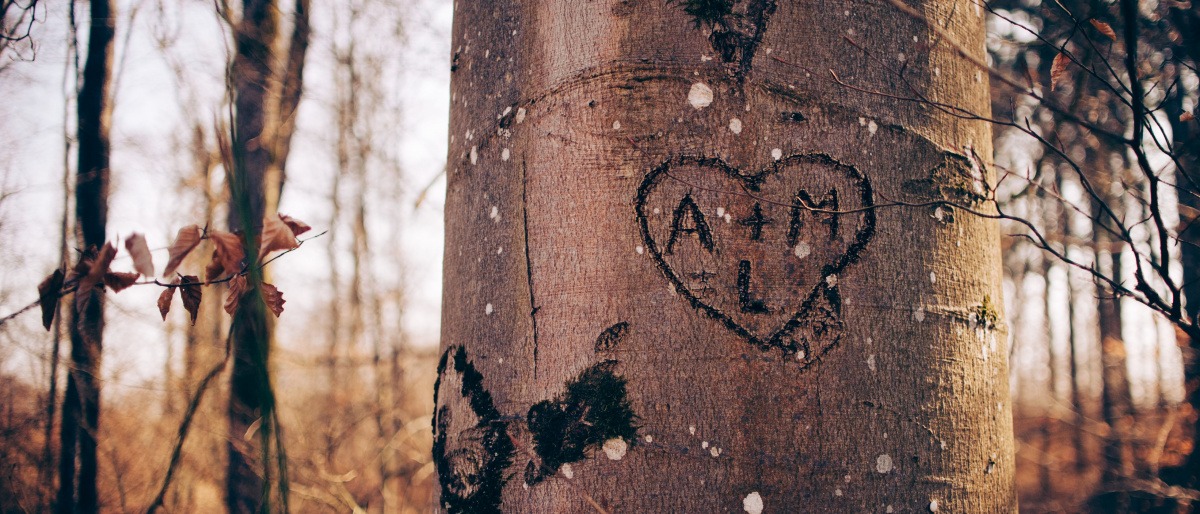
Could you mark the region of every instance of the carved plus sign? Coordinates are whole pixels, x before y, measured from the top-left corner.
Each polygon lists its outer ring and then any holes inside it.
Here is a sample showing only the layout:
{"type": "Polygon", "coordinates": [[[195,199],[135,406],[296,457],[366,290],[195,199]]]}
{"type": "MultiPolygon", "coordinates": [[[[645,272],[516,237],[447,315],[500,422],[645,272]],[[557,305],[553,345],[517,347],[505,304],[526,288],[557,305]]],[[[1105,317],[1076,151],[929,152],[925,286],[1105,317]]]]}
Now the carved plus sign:
{"type": "Polygon", "coordinates": [[[751,228],[751,240],[761,240],[762,226],[774,223],[773,219],[764,216],[760,205],[757,201],[754,205],[752,214],[744,218],[738,220],[738,223],[751,228]]]}

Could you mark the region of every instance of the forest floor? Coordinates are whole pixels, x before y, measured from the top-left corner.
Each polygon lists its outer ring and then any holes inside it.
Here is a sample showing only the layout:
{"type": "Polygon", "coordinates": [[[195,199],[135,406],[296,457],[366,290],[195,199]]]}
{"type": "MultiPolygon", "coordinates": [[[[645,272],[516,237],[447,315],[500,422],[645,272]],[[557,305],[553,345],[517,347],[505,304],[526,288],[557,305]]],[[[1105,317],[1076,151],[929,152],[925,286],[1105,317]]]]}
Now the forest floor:
{"type": "MultiPolygon", "coordinates": [[[[1081,425],[1073,419],[1073,412],[1057,417],[1015,415],[1014,423],[1017,442],[1016,479],[1021,511],[1025,513],[1070,513],[1095,511],[1087,502],[1099,491],[1104,461],[1102,446],[1108,431],[1107,425],[1094,418],[1086,418],[1081,425]]],[[[1190,426],[1193,414],[1187,405],[1162,407],[1155,410],[1139,411],[1128,418],[1128,457],[1133,467],[1124,474],[1139,479],[1155,476],[1158,470],[1180,466],[1190,450],[1190,426]]]]}

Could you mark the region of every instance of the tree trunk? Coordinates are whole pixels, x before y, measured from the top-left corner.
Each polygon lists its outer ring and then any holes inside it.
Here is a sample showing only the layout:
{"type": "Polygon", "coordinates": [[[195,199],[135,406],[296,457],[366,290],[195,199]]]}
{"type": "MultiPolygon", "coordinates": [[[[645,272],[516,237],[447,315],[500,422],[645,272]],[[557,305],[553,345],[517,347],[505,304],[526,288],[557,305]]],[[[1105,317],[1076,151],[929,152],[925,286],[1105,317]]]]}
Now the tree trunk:
{"type": "MultiPolygon", "coordinates": [[[[1101,344],[1102,416],[1109,429],[1103,445],[1102,483],[1110,485],[1132,477],[1133,465],[1128,446],[1128,431],[1132,406],[1128,377],[1120,298],[1110,289],[1098,284],[1097,289],[1099,335],[1101,344]]],[[[1113,243],[1113,237],[1102,228],[1118,223],[1102,212],[1094,200],[1091,215],[1093,222],[1093,240],[1096,266],[1107,276],[1122,277],[1122,247],[1113,243]]],[[[1107,154],[1088,149],[1086,157],[1089,169],[1094,171],[1093,183],[1106,204],[1115,210],[1119,207],[1119,201],[1111,196],[1111,184],[1117,175],[1105,164],[1107,154]]],[[[1129,500],[1118,494],[1113,500],[1124,502],[1129,500]]]]}
{"type": "Polygon", "coordinates": [[[246,240],[246,256],[252,271],[247,277],[249,293],[244,296],[232,316],[230,334],[233,364],[230,391],[229,416],[230,429],[227,447],[229,458],[226,480],[226,503],[230,513],[270,512],[270,478],[269,445],[272,435],[273,402],[269,370],[271,325],[260,295],[261,273],[257,269],[255,236],[260,232],[268,198],[264,187],[270,162],[270,147],[273,134],[268,125],[269,90],[272,78],[272,49],[277,33],[277,6],[274,0],[243,0],[242,19],[236,31],[237,50],[232,67],[236,114],[233,148],[235,172],[229,177],[231,196],[228,224],[231,230],[242,232],[246,240]]]}
{"type": "MultiPolygon", "coordinates": [[[[60,434],[59,485],[56,508],[61,513],[95,513],[100,509],[96,483],[98,467],[97,454],[101,385],[100,376],[103,341],[105,290],[102,285],[76,297],[70,318],[71,362],[64,401],[60,434]]],[[[108,100],[116,16],[113,0],[91,0],[90,5],[90,26],[82,86],[77,99],[77,141],[78,157],[75,208],[80,247],[85,248],[85,255],[95,255],[106,239],[107,206],[109,189],[109,177],[111,106],[108,100]]]]}
{"type": "Polygon", "coordinates": [[[949,47],[945,36],[982,58],[983,12],[939,0],[917,2],[915,9],[947,28],[942,35],[886,4],[858,5],[851,11],[828,4],[749,0],[729,6],[720,2],[510,1],[456,3],[441,360],[436,391],[434,462],[441,481],[440,509],[452,512],[725,512],[909,510],[1015,512],[1011,410],[1000,305],[999,237],[996,222],[930,202],[947,201],[982,209],[992,173],[990,127],[930,107],[864,91],[928,98],[989,116],[986,77],[949,47]],[[924,204],[920,207],[882,207],[893,199],[924,204]]]}
{"type": "MultiPolygon", "coordinates": [[[[1177,93],[1170,96],[1165,104],[1167,117],[1170,121],[1173,137],[1172,149],[1176,155],[1181,168],[1176,170],[1175,184],[1180,184],[1178,232],[1180,241],[1180,260],[1182,271],[1182,286],[1187,317],[1192,320],[1200,319],[1200,138],[1194,121],[1180,120],[1184,111],[1182,94],[1177,93]]],[[[1183,482],[1193,487],[1200,487],[1200,337],[1187,335],[1187,345],[1181,345],[1183,360],[1186,401],[1194,411],[1192,433],[1192,451],[1186,463],[1183,482]]],[[[1200,6],[1196,6],[1189,17],[1191,27],[1200,27],[1200,6]]],[[[1193,48],[1200,48],[1200,38],[1192,34],[1193,48]]],[[[1200,57],[1200,50],[1194,50],[1194,57],[1200,57]]]]}

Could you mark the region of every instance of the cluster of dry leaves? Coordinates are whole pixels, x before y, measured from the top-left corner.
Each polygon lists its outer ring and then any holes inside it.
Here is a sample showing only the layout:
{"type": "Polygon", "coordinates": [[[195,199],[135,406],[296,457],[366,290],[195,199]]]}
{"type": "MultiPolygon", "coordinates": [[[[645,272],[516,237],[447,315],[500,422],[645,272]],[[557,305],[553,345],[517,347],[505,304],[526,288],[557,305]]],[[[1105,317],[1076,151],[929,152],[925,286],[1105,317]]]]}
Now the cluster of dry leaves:
{"type": "MultiPolygon", "coordinates": [[[[69,275],[60,269],[53,272],[38,287],[43,326],[49,331],[61,296],[75,292],[75,311],[82,311],[97,287],[107,287],[115,293],[137,284],[155,284],[165,287],[156,303],[164,320],[169,312],[175,292],[179,290],[184,307],[195,324],[202,295],[202,286],[228,282],[229,291],[224,304],[225,311],[232,314],[245,294],[253,289],[246,279],[251,261],[246,260],[243,236],[224,231],[203,229],[196,224],[179,229],[175,240],[168,249],[169,259],[162,273],[163,277],[176,276],[168,283],[155,280],[156,270],[151,252],[143,235],[135,233],[124,239],[124,246],[133,263],[134,272],[112,271],[110,267],[119,250],[110,242],[99,249],[89,248],[69,275]],[[210,241],[214,249],[212,257],[204,272],[205,280],[193,275],[176,273],[183,260],[205,239],[210,241]],[[144,276],[151,280],[139,283],[138,279],[144,276]]],[[[272,252],[291,250],[300,247],[298,236],[310,230],[310,226],[289,216],[280,214],[265,218],[259,238],[257,263],[263,263],[272,252]]],[[[261,291],[264,302],[277,317],[281,314],[285,301],[277,288],[270,283],[261,283],[261,291]]]]}

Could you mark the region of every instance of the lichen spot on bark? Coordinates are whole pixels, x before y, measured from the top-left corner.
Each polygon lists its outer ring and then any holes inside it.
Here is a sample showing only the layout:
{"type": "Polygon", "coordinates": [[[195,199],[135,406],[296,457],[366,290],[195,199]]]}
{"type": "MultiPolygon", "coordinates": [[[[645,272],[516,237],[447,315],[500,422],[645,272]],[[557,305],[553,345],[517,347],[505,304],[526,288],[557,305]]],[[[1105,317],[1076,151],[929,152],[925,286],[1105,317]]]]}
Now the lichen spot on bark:
{"type": "Polygon", "coordinates": [[[750,514],[762,514],[764,507],[764,503],[763,499],[759,493],[756,491],[750,493],[743,498],[743,507],[744,511],[750,514]]]}
{"type": "Polygon", "coordinates": [[[614,461],[621,460],[625,455],[629,446],[624,439],[618,438],[612,438],[605,441],[602,448],[607,458],[614,461]]]}
{"type": "Polygon", "coordinates": [[[894,466],[892,458],[887,454],[881,454],[876,458],[875,467],[875,471],[881,474],[887,474],[893,470],[894,466]]]}
{"type": "Polygon", "coordinates": [[[698,82],[692,85],[689,91],[688,97],[688,101],[691,106],[696,109],[701,109],[707,107],[712,103],[714,95],[712,89],[704,83],[698,82]]]}

